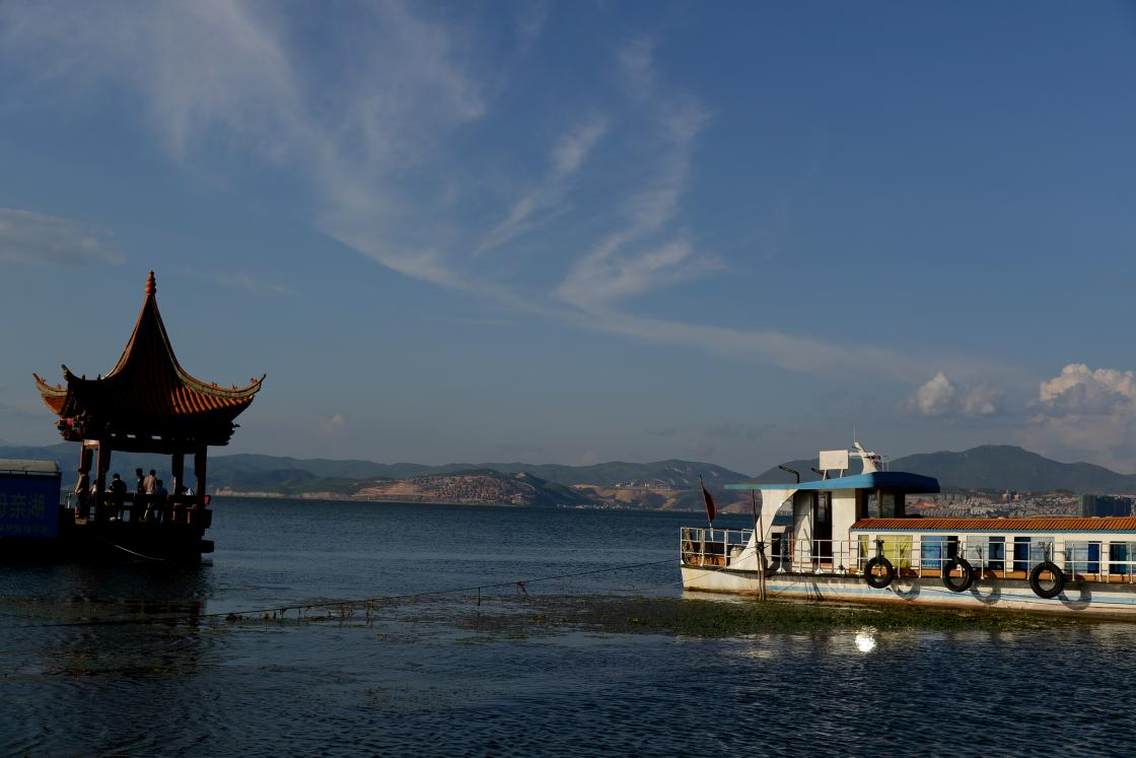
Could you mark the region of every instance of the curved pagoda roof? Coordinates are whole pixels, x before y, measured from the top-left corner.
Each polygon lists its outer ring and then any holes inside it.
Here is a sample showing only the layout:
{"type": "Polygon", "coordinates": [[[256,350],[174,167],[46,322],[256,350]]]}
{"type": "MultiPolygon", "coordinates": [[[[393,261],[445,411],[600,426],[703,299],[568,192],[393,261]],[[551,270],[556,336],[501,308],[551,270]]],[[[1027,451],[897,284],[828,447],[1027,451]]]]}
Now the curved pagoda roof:
{"type": "Polygon", "coordinates": [[[132,334],[115,366],[106,375],[91,379],[77,375],[63,365],[64,385],[51,385],[37,374],[33,374],[43,402],[61,418],[57,426],[66,440],[104,439],[120,449],[151,451],[227,443],[236,427],[235,418],[248,407],[261,387],[264,376],[242,387],[224,387],[197,379],[182,368],[175,355],[157,305],[155,275],[150,271],[146,284],[144,301],[132,334]]]}

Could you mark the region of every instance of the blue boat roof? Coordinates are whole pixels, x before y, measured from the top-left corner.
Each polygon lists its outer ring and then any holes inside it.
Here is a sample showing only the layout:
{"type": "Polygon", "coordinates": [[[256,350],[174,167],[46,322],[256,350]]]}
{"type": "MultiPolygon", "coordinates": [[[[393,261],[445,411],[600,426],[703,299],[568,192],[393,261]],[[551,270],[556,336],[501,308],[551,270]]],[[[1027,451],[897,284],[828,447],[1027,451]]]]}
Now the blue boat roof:
{"type": "Polygon", "coordinates": [[[899,491],[917,493],[940,493],[940,485],[935,478],[910,473],[885,471],[797,483],[742,483],[725,485],[727,490],[744,490],[795,489],[805,491],[822,491],[856,489],[899,491]]]}

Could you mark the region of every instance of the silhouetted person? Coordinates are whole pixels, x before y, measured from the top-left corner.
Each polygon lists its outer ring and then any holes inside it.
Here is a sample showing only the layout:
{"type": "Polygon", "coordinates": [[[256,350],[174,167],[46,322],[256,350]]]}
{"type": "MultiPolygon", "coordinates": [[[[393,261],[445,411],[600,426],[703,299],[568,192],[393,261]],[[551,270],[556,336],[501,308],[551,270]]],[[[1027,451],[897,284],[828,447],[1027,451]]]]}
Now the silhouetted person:
{"type": "Polygon", "coordinates": [[[153,498],[155,505],[154,510],[154,514],[159,522],[165,518],[165,510],[167,505],[168,493],[162,480],[155,479],[153,498]]]}
{"type": "Polygon", "coordinates": [[[125,498],[127,491],[126,483],[121,479],[119,473],[113,473],[109,488],[110,497],[113,508],[113,513],[117,518],[121,519],[125,498]]]}
{"type": "Polygon", "coordinates": [[[132,521],[136,523],[145,521],[147,517],[147,498],[145,492],[145,476],[142,468],[135,468],[136,485],[132,499],[132,521]]]}

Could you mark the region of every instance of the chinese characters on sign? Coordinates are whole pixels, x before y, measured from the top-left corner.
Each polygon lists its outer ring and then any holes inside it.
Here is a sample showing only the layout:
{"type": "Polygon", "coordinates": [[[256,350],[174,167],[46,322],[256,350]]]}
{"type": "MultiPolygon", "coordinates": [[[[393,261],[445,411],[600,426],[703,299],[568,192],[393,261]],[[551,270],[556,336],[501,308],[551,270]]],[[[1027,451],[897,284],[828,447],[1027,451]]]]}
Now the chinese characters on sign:
{"type": "Polygon", "coordinates": [[[0,477],[0,536],[53,538],[58,535],[58,522],[59,477],[0,477]]]}

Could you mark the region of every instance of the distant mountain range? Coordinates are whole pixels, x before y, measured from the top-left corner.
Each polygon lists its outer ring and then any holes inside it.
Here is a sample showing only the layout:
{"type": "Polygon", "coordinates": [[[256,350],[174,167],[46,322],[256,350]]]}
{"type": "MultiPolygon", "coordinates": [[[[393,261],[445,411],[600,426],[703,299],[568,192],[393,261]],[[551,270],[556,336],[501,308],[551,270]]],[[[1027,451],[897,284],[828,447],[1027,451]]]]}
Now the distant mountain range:
{"type": "MultiPolygon", "coordinates": [[[[657,486],[685,489],[698,487],[699,475],[704,477],[708,487],[749,480],[748,475],[715,465],[674,459],[647,463],[610,462],[583,466],[519,463],[454,463],[439,465],[407,463],[379,463],[365,460],[305,459],[254,454],[212,454],[209,461],[208,477],[210,486],[239,488],[260,487],[275,481],[397,479],[471,471],[490,470],[507,474],[526,473],[545,480],[568,486],[579,484],[657,486]]],[[[78,446],[73,442],[46,446],[0,446],[0,458],[30,458],[53,459],[59,462],[64,471],[74,469],[78,460],[78,446]]],[[[166,471],[170,467],[167,457],[115,452],[112,459],[112,469],[124,475],[137,467],[166,471]]]]}
{"type": "MultiPolygon", "coordinates": [[[[559,505],[604,504],[619,507],[699,508],[698,490],[700,473],[710,490],[721,491],[725,484],[753,481],[769,483],[792,481],[792,475],[775,467],[754,478],[713,464],[674,459],[647,463],[612,462],[583,466],[550,464],[492,463],[429,465],[409,463],[385,464],[362,460],[305,459],[250,454],[215,455],[210,459],[209,490],[291,496],[322,494],[373,499],[445,500],[449,502],[481,502],[499,498],[521,505],[559,505]]],[[[1089,463],[1061,463],[1015,446],[986,445],[959,452],[940,452],[911,455],[892,460],[890,468],[936,477],[945,489],[1097,492],[1136,493],[1136,475],[1125,475],[1089,463]]],[[[57,459],[65,472],[73,470],[77,461],[77,444],[62,443],[43,447],[0,446],[0,457],[57,459]]],[[[115,453],[112,468],[129,480],[134,467],[168,472],[169,462],[165,457],[115,453]]],[[[799,471],[803,482],[816,479],[814,459],[793,461],[784,465],[799,471]]]]}

